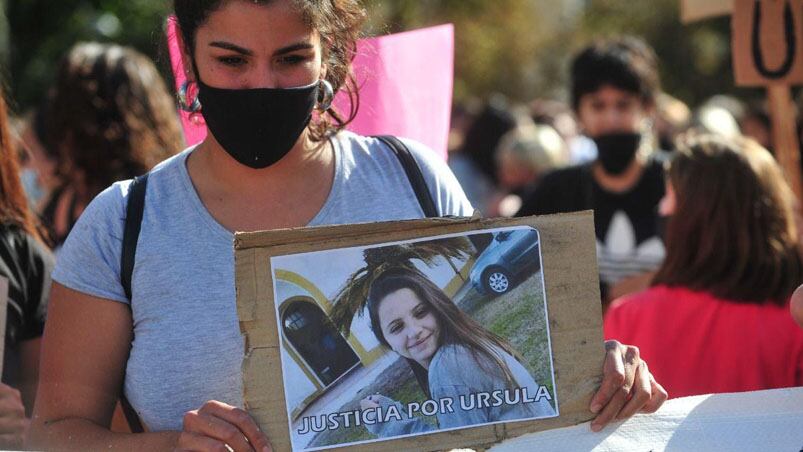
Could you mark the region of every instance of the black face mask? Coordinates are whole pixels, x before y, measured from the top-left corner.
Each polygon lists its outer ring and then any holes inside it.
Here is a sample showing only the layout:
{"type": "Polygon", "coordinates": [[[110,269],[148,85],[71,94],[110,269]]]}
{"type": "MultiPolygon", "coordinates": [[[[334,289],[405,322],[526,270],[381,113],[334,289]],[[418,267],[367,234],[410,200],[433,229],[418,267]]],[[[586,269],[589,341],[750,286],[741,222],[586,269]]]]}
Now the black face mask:
{"type": "Polygon", "coordinates": [[[203,116],[210,131],[223,148],[239,163],[255,169],[262,169],[274,164],[287,155],[311,120],[311,114],[317,100],[319,83],[296,88],[282,89],[265,88],[255,89],[226,89],[210,87],[199,80],[199,90],[198,97],[201,103],[203,116]]]}
{"type": "Polygon", "coordinates": [[[614,133],[600,136],[593,138],[598,150],[598,160],[602,165],[606,173],[613,175],[618,175],[623,173],[628,167],[634,159],[641,143],[642,137],[640,133],[614,133]]]}

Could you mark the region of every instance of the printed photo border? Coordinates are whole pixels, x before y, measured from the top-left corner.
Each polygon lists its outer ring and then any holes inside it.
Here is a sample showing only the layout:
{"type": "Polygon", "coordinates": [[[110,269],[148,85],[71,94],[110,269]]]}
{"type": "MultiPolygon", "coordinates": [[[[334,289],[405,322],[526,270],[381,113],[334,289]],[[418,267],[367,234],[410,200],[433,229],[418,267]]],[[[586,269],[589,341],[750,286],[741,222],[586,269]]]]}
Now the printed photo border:
{"type": "MultiPolygon", "coordinates": [[[[309,262],[318,260],[337,267],[340,262],[339,256],[359,254],[366,250],[386,248],[401,245],[411,245],[424,242],[434,242],[457,238],[467,238],[474,235],[488,234],[495,237],[498,232],[535,231],[535,242],[538,247],[537,253],[538,265],[536,270],[527,269],[527,277],[538,277],[540,294],[527,293],[528,296],[541,296],[541,304],[535,308],[543,311],[544,320],[549,318],[548,303],[546,295],[543,269],[543,258],[540,248],[541,237],[537,229],[530,226],[510,226],[499,228],[423,237],[413,239],[359,246],[352,246],[318,251],[270,256],[270,266],[272,273],[274,306],[276,319],[283,319],[281,307],[284,300],[280,296],[277,281],[281,279],[280,275],[295,261],[309,262]]],[[[314,447],[301,444],[294,426],[291,387],[287,379],[291,374],[297,382],[297,372],[292,372],[290,367],[300,365],[291,359],[287,349],[292,349],[294,356],[298,353],[292,345],[279,321],[277,328],[283,349],[281,361],[289,429],[295,452],[326,450],[337,448],[391,441],[431,434],[499,424],[523,422],[556,417],[560,414],[554,370],[549,323],[545,321],[546,325],[545,337],[548,354],[549,381],[552,392],[547,399],[553,401],[554,412],[542,415],[495,421],[445,428],[436,428],[431,431],[403,434],[382,438],[367,439],[314,447]]],[[[413,402],[407,404],[407,412],[403,409],[399,417],[408,418],[411,406],[416,406],[423,412],[423,405],[430,401],[434,401],[436,407],[459,409],[444,403],[444,398],[436,401],[430,399],[421,403],[413,402]]],[[[540,389],[538,395],[528,394],[525,389],[523,397],[531,397],[535,403],[542,397],[540,389]]],[[[347,411],[348,415],[360,416],[358,409],[347,411]]],[[[313,416],[326,416],[333,413],[313,413],[313,416]]],[[[332,382],[332,386],[346,384],[338,380],[332,382]]],[[[347,365],[342,367],[347,372],[354,368],[347,365]]],[[[329,279],[329,274],[320,276],[324,281],[329,279]]],[[[306,277],[312,284],[317,282],[311,277],[306,277]]],[[[425,270],[423,276],[431,277],[425,270]]],[[[343,278],[341,286],[346,283],[346,278],[343,278]]],[[[353,270],[357,270],[357,264],[353,264],[353,270]]],[[[496,300],[485,300],[490,304],[496,300]]],[[[499,397],[511,395],[504,393],[499,397]]],[[[517,400],[523,394],[517,394],[517,400]]],[[[359,418],[356,422],[360,424],[359,418]]]]}

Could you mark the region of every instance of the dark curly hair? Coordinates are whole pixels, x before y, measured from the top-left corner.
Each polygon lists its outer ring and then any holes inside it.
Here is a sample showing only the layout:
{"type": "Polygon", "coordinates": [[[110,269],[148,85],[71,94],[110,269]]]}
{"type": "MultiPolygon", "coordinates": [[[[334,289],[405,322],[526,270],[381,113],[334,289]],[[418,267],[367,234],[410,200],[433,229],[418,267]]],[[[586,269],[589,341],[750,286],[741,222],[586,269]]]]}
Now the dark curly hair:
{"type": "Polygon", "coordinates": [[[180,150],[183,145],[183,138],[174,102],[156,68],[148,58],[133,49],[117,45],[94,43],[79,43],[60,62],[55,86],[51,94],[49,112],[49,142],[58,147],[62,160],[59,170],[75,187],[81,200],[87,202],[113,182],[131,178],[149,171],[156,164],[180,150]]]}
{"type": "MultiPolygon", "coordinates": [[[[307,25],[319,32],[323,43],[323,57],[328,69],[326,78],[333,86],[335,93],[342,89],[347,91],[350,101],[349,114],[342,114],[331,107],[310,125],[311,139],[318,141],[345,128],[356,116],[359,106],[359,94],[351,69],[351,63],[355,55],[357,42],[367,14],[358,0],[283,0],[293,2],[298,11],[302,14],[307,25]]],[[[198,28],[203,25],[211,14],[222,6],[226,0],[174,0],[174,9],[183,40],[187,48],[188,55],[194,59],[195,38],[198,28]]],[[[248,0],[252,3],[267,4],[275,0],[248,0]]]]}
{"type": "Polygon", "coordinates": [[[640,38],[625,36],[596,41],[581,51],[574,59],[571,66],[571,91],[573,107],[577,111],[581,98],[585,95],[595,92],[605,85],[609,85],[627,92],[638,95],[644,105],[654,106],[660,87],[657,58],[652,48],[640,38]]]}

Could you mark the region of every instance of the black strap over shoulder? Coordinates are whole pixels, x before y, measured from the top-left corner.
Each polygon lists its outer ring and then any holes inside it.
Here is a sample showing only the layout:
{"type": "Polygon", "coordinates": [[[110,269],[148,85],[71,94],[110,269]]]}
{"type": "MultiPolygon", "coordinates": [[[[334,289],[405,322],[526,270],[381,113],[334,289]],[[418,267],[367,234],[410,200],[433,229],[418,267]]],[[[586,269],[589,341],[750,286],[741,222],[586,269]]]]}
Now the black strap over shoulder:
{"type": "Polygon", "coordinates": [[[426,217],[431,218],[440,216],[429,190],[420,168],[414,157],[405,144],[396,137],[387,135],[375,137],[387,145],[394,153],[400,162],[415,193],[421,207],[426,217]]]}
{"type": "MultiPolygon", "coordinates": [[[[125,222],[122,245],[120,279],[127,298],[132,302],[132,277],[135,261],[137,244],[143,217],[148,175],[147,173],[134,179],[129,188],[125,222]]],[[[124,391],[121,390],[120,402],[124,414],[132,433],[140,433],[144,432],[143,426],[136,412],[125,396],[124,391]]]]}
{"type": "Polygon", "coordinates": [[[121,283],[128,299],[132,300],[132,291],[131,287],[133,270],[135,262],[136,249],[143,216],[148,174],[148,173],[135,178],[131,184],[129,190],[121,256],[121,274],[120,272],[121,283]]]}

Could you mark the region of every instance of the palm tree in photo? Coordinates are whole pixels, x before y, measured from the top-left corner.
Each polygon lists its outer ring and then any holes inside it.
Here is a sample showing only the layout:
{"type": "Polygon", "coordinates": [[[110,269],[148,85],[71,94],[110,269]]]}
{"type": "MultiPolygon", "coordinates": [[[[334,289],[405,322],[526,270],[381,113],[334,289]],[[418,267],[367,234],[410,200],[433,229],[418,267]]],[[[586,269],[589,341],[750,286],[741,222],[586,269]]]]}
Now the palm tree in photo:
{"type": "Polygon", "coordinates": [[[350,333],[350,328],[355,315],[362,316],[372,284],[383,273],[388,269],[403,267],[412,271],[421,272],[415,265],[416,259],[431,268],[435,267],[440,263],[440,259],[444,259],[456,274],[465,282],[465,279],[452,259],[463,259],[475,253],[475,249],[471,242],[465,237],[454,237],[450,238],[380,247],[367,249],[363,252],[366,265],[354,272],[334,298],[332,311],[330,315],[331,320],[347,338],[350,333]]]}

